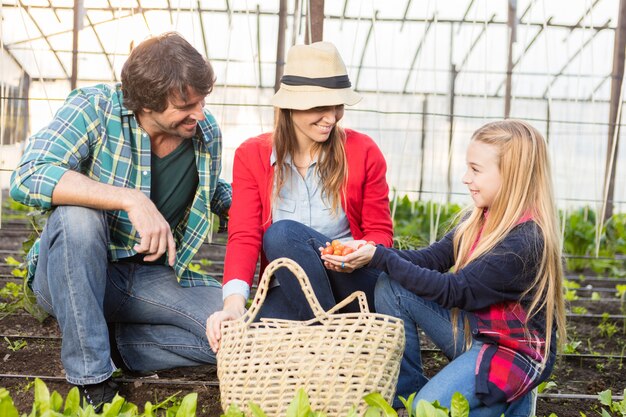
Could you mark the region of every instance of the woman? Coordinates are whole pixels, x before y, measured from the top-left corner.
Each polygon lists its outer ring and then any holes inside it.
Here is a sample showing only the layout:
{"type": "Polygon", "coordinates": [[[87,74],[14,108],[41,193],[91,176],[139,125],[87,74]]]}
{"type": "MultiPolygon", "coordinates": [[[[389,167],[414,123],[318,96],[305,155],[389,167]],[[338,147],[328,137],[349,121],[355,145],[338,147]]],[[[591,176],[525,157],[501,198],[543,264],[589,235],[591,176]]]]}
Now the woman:
{"type": "MultiPolygon", "coordinates": [[[[301,265],[309,278],[322,307],[327,310],[356,290],[364,290],[373,308],[373,294],[379,271],[367,268],[356,270],[349,268],[326,270],[320,258],[319,247],[334,239],[354,248],[369,241],[386,246],[391,246],[393,236],[386,179],[386,164],[381,152],[371,138],[363,134],[337,126],[344,113],[344,105],[354,105],[362,98],[352,90],[345,66],[336,48],[326,41],[308,45],[295,45],[289,52],[280,88],[270,102],[279,109],[274,131],[247,140],[236,151],[233,172],[233,202],[230,210],[229,235],[225,259],[224,284],[224,309],[212,315],[207,322],[207,336],[214,351],[219,350],[220,322],[239,318],[243,313],[255,272],[257,261],[261,252],[261,273],[268,261],[281,257],[289,257],[301,265]]],[[[312,313],[295,277],[285,269],[275,274],[260,316],[300,320],[311,319],[312,313]]],[[[347,306],[352,312],[355,306],[347,306]]]]}

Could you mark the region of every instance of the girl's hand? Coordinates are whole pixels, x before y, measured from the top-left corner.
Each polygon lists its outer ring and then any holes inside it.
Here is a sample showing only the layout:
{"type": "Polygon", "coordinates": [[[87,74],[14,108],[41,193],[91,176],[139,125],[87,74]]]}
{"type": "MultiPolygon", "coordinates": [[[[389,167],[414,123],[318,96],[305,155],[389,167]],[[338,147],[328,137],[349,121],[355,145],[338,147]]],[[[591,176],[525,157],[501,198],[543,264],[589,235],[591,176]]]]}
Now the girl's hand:
{"type": "Polygon", "coordinates": [[[238,294],[233,294],[225,299],[223,310],[217,311],[208,317],[206,325],[206,333],[209,344],[214,353],[218,352],[220,346],[221,336],[221,326],[222,322],[230,320],[235,320],[241,317],[245,312],[245,301],[244,297],[238,294]]]}
{"type": "MultiPolygon", "coordinates": [[[[322,254],[322,259],[326,268],[338,272],[349,273],[368,264],[371,260],[376,250],[376,246],[368,242],[368,244],[364,244],[357,250],[344,256],[327,254],[322,254]]],[[[322,251],[324,248],[320,248],[322,251]]]]}

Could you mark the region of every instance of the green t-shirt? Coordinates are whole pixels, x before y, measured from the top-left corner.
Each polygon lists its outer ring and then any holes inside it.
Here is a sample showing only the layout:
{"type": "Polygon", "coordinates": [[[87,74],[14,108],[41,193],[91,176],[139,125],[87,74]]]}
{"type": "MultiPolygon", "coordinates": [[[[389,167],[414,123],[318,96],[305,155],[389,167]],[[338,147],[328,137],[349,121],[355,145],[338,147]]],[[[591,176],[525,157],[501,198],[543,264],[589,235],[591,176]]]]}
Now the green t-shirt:
{"type": "Polygon", "coordinates": [[[169,154],[161,158],[152,153],[151,160],[151,199],[169,224],[173,231],[184,215],[186,208],[191,204],[199,182],[192,140],[184,140],[177,148],[169,154]]]}
{"type": "MultiPolygon", "coordinates": [[[[157,208],[169,224],[171,229],[174,230],[183,217],[188,206],[192,203],[199,181],[192,140],[184,140],[176,149],[161,159],[152,152],[151,159],[151,199],[157,208]]],[[[143,260],[144,254],[138,254],[120,260],[127,262],[135,262],[145,264],[157,264],[162,265],[167,263],[167,252],[157,260],[150,262],[143,260]]]]}

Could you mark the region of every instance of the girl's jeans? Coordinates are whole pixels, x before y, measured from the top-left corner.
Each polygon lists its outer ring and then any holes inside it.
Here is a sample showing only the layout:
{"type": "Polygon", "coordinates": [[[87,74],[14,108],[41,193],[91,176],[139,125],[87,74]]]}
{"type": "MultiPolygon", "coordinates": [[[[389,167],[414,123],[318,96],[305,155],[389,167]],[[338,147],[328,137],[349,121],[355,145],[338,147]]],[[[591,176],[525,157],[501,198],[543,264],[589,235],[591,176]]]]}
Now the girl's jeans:
{"type": "MultiPolygon", "coordinates": [[[[290,220],[280,220],[271,225],[265,233],[263,239],[263,249],[269,262],[283,256],[292,259],[302,267],[309,279],[315,294],[321,306],[326,311],[354,292],[359,290],[365,292],[370,309],[374,311],[374,290],[377,279],[381,272],[370,268],[361,268],[349,273],[342,273],[328,270],[324,267],[318,248],[324,246],[330,239],[301,223],[290,220]]],[[[260,313],[258,317],[267,317],[296,320],[307,320],[313,317],[313,313],[296,277],[285,268],[277,270],[260,313]]],[[[358,311],[358,304],[354,302],[340,311],[358,311]]]]}
{"type": "Polygon", "coordinates": [[[41,237],[39,259],[32,287],[39,304],[57,319],[62,333],[62,359],[68,382],[80,385],[99,383],[109,378],[115,369],[110,353],[108,323],[114,323],[117,345],[126,366],[134,372],[215,363],[215,357],[206,340],[205,326],[208,316],[222,307],[221,287],[201,287],[183,288],[178,283],[173,269],[167,266],[107,261],[108,227],[104,212],[76,206],[59,206],[52,212],[41,237]]]}
{"type": "MultiPolygon", "coordinates": [[[[500,403],[489,406],[484,405],[475,395],[475,367],[479,350],[482,343],[475,341],[469,350],[465,350],[463,323],[463,312],[459,311],[459,317],[456,323],[451,323],[451,311],[416,295],[392,280],[385,274],[381,274],[375,289],[376,308],[378,312],[401,318],[404,322],[406,341],[405,352],[402,361],[396,395],[406,398],[413,392],[417,392],[413,406],[420,400],[431,402],[438,400],[441,405],[450,408],[452,395],[459,391],[469,402],[471,417],[500,417],[503,413],[508,417],[526,417],[534,413],[535,392],[531,392],[513,403],[500,403]],[[424,376],[421,358],[419,332],[420,328],[451,361],[430,380],[424,376]],[[457,327],[456,345],[453,334],[453,325],[457,327]]],[[[394,398],[394,408],[403,406],[399,399],[394,398]]]]}

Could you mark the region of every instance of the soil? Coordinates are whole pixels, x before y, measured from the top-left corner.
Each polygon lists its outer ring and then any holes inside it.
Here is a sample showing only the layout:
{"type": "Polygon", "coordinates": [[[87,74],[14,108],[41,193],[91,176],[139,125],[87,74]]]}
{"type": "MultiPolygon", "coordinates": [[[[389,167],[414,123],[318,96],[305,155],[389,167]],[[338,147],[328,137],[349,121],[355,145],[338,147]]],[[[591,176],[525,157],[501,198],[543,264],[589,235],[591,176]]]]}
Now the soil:
{"type": "MultiPolygon", "coordinates": [[[[579,343],[575,351],[580,355],[560,355],[551,379],[557,385],[540,395],[537,406],[537,416],[580,417],[581,413],[594,416],[601,408],[596,394],[609,388],[614,395],[622,395],[626,385],[626,372],[624,368],[624,356],[626,349],[626,323],[619,319],[605,319],[603,327],[601,318],[585,316],[569,318],[569,340],[579,343]],[[616,332],[610,335],[600,329],[610,329],[611,324],[616,332]],[[578,398],[564,398],[568,394],[578,398]],[[583,394],[590,397],[580,398],[583,394]]],[[[33,400],[32,381],[37,375],[44,380],[51,392],[55,390],[65,396],[71,387],[65,381],[60,357],[61,341],[59,328],[54,318],[48,318],[41,324],[25,313],[15,313],[0,320],[0,386],[8,389],[20,413],[29,413],[33,400]],[[27,345],[15,351],[11,350],[9,342],[14,343],[18,340],[24,340],[27,345]]],[[[180,399],[186,394],[194,392],[198,394],[197,416],[220,416],[222,412],[219,401],[219,390],[215,366],[194,367],[158,372],[158,379],[123,375],[117,378],[126,399],[138,405],[141,411],[147,401],[157,403],[173,395],[180,399]]],[[[1,263],[6,256],[17,256],[21,242],[25,238],[23,232],[14,232],[3,224],[0,234],[0,289],[10,280],[10,267],[1,263]]],[[[570,308],[577,306],[586,307],[588,315],[600,315],[607,312],[613,315],[624,314],[620,304],[609,291],[601,301],[577,300],[571,302],[570,308]]],[[[221,278],[224,243],[218,240],[218,245],[204,245],[199,258],[213,259],[213,263],[201,267],[221,278]]],[[[426,350],[423,355],[427,374],[432,376],[448,362],[436,351],[426,350]]],[[[615,283],[596,282],[593,287],[615,288],[615,283]]]]}

